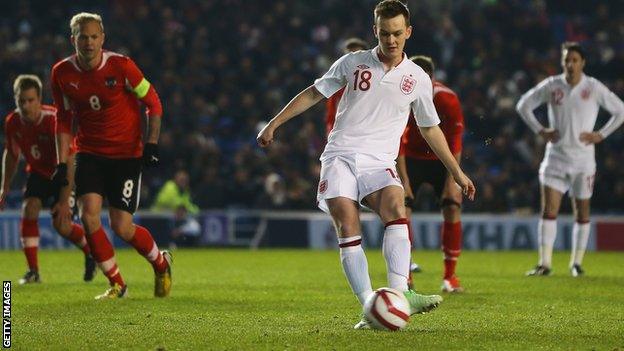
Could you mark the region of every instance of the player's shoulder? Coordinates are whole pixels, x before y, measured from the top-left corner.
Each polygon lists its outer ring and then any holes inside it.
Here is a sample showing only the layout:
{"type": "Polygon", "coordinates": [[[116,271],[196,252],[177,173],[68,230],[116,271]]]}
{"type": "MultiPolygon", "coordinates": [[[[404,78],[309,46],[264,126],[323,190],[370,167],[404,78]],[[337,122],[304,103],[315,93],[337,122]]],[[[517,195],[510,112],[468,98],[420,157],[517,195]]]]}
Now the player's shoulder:
{"type": "Polygon", "coordinates": [[[57,113],[57,108],[51,105],[43,104],[42,107],[42,114],[45,116],[50,116],[55,117],[57,113]]]}
{"type": "Polygon", "coordinates": [[[450,88],[441,82],[437,81],[438,80],[434,80],[432,81],[433,89],[433,93],[434,97],[439,94],[443,95],[444,96],[451,95],[449,96],[457,97],[457,94],[450,88]]]}
{"type": "Polygon", "coordinates": [[[15,109],[11,111],[5,116],[5,125],[9,126],[19,121],[20,117],[19,111],[16,109],[15,109]]]}
{"type": "Polygon", "coordinates": [[[128,62],[131,62],[133,60],[128,56],[117,52],[106,50],[104,50],[102,56],[103,54],[103,60],[102,65],[104,65],[108,63],[120,63],[124,64],[128,62]]]}
{"type": "Polygon", "coordinates": [[[607,87],[601,81],[591,76],[584,75],[586,76],[584,77],[588,85],[593,88],[600,88],[607,87]]]}
{"type": "Polygon", "coordinates": [[[61,72],[69,70],[79,70],[78,65],[76,59],[76,54],[69,56],[62,59],[53,65],[52,69],[52,73],[55,74],[61,73],[61,72]]]}

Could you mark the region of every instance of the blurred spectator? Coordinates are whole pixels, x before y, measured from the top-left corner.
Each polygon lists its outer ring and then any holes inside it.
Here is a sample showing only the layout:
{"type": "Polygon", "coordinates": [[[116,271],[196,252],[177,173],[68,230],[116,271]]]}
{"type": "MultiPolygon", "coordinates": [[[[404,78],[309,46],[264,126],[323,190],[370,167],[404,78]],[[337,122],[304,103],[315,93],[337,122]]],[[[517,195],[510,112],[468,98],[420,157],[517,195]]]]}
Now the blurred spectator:
{"type": "Polygon", "coordinates": [[[173,179],[166,182],[158,193],[151,210],[160,211],[173,211],[183,207],[191,214],[197,214],[199,210],[198,206],[192,203],[189,188],[189,177],[187,172],[183,170],[179,170],[175,174],[173,179]]]}
{"type": "Polygon", "coordinates": [[[184,247],[194,247],[199,246],[201,235],[201,227],[198,221],[193,217],[189,215],[185,206],[180,206],[175,210],[174,219],[174,227],[171,232],[171,240],[169,244],[169,248],[184,247]]]}

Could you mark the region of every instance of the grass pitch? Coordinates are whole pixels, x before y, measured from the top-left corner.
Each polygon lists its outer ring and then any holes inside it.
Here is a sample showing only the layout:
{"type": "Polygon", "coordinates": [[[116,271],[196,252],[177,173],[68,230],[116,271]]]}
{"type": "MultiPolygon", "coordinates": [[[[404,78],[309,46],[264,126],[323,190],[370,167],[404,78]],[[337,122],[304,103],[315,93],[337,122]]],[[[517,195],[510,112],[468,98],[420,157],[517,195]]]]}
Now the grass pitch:
{"type": "MultiPolygon", "coordinates": [[[[105,291],[106,284],[101,272],[92,283],[81,282],[82,256],[78,250],[40,252],[41,285],[17,286],[17,279],[26,271],[22,252],[1,252],[0,257],[0,277],[13,282],[12,348],[19,350],[312,350],[320,349],[359,350],[624,350],[624,255],[620,253],[588,253],[584,267],[588,274],[581,278],[570,278],[567,269],[568,253],[555,253],[553,277],[523,277],[523,273],[535,263],[536,252],[463,252],[457,271],[467,291],[460,295],[446,295],[442,305],[430,314],[413,316],[409,326],[401,332],[357,331],[351,328],[359,319],[360,309],[343,276],[337,252],[297,250],[179,250],[174,253],[173,288],[171,298],[153,299],[153,277],[151,268],[135,251],[121,250],[117,253],[119,266],[129,287],[129,299],[95,302],[92,297],[105,291]]],[[[442,266],[440,252],[417,252],[415,258],[425,271],[415,275],[418,292],[438,293],[442,266]]],[[[374,288],[385,286],[385,265],[380,252],[369,250],[367,254],[374,288]]]]}

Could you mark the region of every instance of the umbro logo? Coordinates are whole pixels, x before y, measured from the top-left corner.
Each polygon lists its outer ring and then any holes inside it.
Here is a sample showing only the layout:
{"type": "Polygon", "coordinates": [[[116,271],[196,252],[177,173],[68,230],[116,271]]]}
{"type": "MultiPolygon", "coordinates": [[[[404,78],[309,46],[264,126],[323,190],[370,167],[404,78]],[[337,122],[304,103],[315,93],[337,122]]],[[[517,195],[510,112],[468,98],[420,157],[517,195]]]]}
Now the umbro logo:
{"type": "Polygon", "coordinates": [[[364,64],[361,64],[357,66],[357,68],[362,69],[369,69],[370,67],[364,64]]]}
{"type": "Polygon", "coordinates": [[[78,83],[76,82],[70,82],[69,85],[70,85],[76,89],[78,89],[78,83]]]}

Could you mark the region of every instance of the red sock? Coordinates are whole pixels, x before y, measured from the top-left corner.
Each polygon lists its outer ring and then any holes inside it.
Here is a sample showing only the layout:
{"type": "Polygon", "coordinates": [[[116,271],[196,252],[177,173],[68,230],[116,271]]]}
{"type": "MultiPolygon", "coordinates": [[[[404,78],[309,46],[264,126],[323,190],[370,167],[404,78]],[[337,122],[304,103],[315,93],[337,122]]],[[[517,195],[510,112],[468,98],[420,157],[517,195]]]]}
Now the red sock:
{"type": "Polygon", "coordinates": [[[461,221],[453,223],[445,221],[442,228],[442,250],[444,254],[444,267],[445,265],[444,279],[451,278],[455,273],[455,269],[457,262],[457,258],[460,256],[462,243],[462,234],[461,221]]]}
{"type": "Polygon", "coordinates": [[[86,236],[90,249],[91,253],[101,270],[107,277],[111,286],[116,283],[123,287],[125,284],[118,269],[114,255],[114,249],[102,227],[91,234],[86,236]]]}
{"type": "Polygon", "coordinates": [[[83,229],[80,225],[73,223],[71,231],[69,236],[67,239],[77,246],[78,248],[82,250],[85,255],[89,255],[90,251],[89,246],[86,240],[85,234],[83,229]]]}
{"type": "Polygon", "coordinates": [[[21,224],[22,245],[29,269],[29,270],[34,271],[38,271],[38,256],[37,258],[39,239],[39,233],[38,222],[35,218],[35,220],[22,219],[21,224]]]}
{"type": "Polygon", "coordinates": [[[167,269],[167,263],[162,256],[150,232],[145,228],[135,224],[135,233],[133,238],[128,243],[131,245],[143,256],[151,263],[155,271],[161,273],[167,269]]]}

